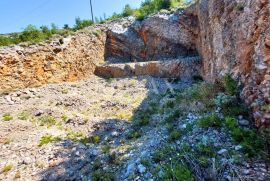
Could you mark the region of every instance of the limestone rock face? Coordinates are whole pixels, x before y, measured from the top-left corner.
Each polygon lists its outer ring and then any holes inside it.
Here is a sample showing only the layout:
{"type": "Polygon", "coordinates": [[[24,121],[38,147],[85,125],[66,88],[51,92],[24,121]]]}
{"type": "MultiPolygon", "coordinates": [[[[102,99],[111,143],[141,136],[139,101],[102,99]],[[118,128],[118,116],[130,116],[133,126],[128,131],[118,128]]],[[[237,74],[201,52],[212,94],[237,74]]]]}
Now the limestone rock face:
{"type": "Polygon", "coordinates": [[[242,97],[253,110],[257,126],[270,126],[270,110],[263,110],[264,105],[270,105],[270,82],[269,78],[270,72],[270,16],[270,2],[265,0],[201,0],[191,7],[185,12],[186,16],[197,16],[199,32],[196,42],[198,50],[203,59],[204,76],[206,80],[214,81],[217,78],[227,73],[231,73],[235,78],[241,82],[244,88],[242,93],[242,97]]]}
{"type": "Polygon", "coordinates": [[[96,75],[107,78],[117,78],[133,76],[140,76],[147,75],[155,77],[170,78],[179,78],[185,80],[191,79],[196,76],[201,76],[202,72],[201,66],[201,62],[199,57],[194,57],[192,58],[184,59],[180,59],[161,61],[155,61],[143,62],[133,63],[113,64],[97,66],[95,72],[96,75]]]}
{"type": "Polygon", "coordinates": [[[151,61],[166,58],[175,58],[180,56],[184,56],[192,54],[196,54],[196,51],[194,35],[187,29],[180,24],[179,20],[180,12],[176,12],[175,14],[169,15],[161,14],[155,15],[146,19],[142,21],[135,21],[135,18],[131,17],[120,23],[116,23],[109,28],[107,33],[106,48],[105,46],[106,51],[105,56],[107,60],[115,62],[116,61],[128,62],[147,61],[151,61]]]}
{"type": "Polygon", "coordinates": [[[73,81],[86,78],[94,72],[96,64],[104,61],[104,55],[105,33],[93,34],[91,30],[85,30],[82,32],[76,33],[76,34],[63,39],[64,43],[60,45],[59,38],[55,38],[49,42],[46,42],[35,45],[27,46],[19,45],[8,47],[0,48],[0,92],[14,89],[39,86],[44,84],[67,81],[73,81]]]}

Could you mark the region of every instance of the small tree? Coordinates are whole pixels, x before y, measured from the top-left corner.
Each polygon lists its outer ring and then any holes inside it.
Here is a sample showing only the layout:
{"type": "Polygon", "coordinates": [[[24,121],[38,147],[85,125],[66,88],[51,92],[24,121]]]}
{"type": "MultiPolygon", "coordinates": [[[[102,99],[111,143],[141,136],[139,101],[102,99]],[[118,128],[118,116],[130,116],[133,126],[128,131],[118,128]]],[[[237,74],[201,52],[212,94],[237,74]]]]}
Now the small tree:
{"type": "Polygon", "coordinates": [[[81,20],[79,17],[75,19],[75,23],[74,30],[79,30],[92,25],[94,23],[90,20],[81,20]]]}
{"type": "Polygon", "coordinates": [[[133,15],[134,11],[130,6],[130,5],[127,4],[124,8],[122,14],[123,17],[125,17],[133,15]]]}

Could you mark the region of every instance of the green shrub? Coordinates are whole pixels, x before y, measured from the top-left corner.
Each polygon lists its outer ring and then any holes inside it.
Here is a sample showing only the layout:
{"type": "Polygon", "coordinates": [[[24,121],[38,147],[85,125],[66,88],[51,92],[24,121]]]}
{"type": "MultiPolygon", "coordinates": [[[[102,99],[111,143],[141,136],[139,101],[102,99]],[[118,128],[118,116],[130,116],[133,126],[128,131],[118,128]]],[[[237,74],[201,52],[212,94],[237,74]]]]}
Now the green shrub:
{"type": "Polygon", "coordinates": [[[249,112],[248,108],[242,105],[237,102],[232,102],[230,103],[221,105],[222,113],[225,115],[223,116],[230,117],[236,117],[240,115],[247,117],[249,116],[249,112]]]}
{"type": "Polygon", "coordinates": [[[243,148],[243,150],[246,154],[246,155],[250,157],[254,156],[263,151],[264,151],[264,145],[267,145],[263,139],[263,136],[260,134],[254,129],[245,129],[238,127],[237,122],[234,118],[226,118],[225,120],[225,124],[228,129],[230,132],[232,137],[235,142],[241,144],[243,148]]]}
{"type": "Polygon", "coordinates": [[[98,135],[94,135],[89,138],[90,142],[96,144],[100,142],[101,141],[101,137],[98,135]]]}
{"type": "Polygon", "coordinates": [[[229,75],[227,75],[225,76],[223,82],[224,80],[224,86],[225,90],[228,95],[235,96],[237,94],[238,90],[237,82],[229,75]]]}
{"type": "Polygon", "coordinates": [[[91,180],[96,181],[114,181],[115,179],[115,175],[114,177],[113,173],[104,171],[105,170],[99,169],[95,171],[94,171],[91,176],[91,180]]]}
{"type": "Polygon", "coordinates": [[[19,118],[17,119],[23,120],[27,120],[29,118],[30,114],[28,112],[24,111],[20,113],[19,113],[17,117],[19,118]]]}
{"type": "Polygon", "coordinates": [[[197,147],[197,151],[201,154],[199,155],[204,155],[208,157],[214,157],[216,155],[212,145],[210,145],[198,144],[197,147]]]}
{"type": "Polygon", "coordinates": [[[164,174],[162,178],[164,180],[168,180],[185,181],[194,181],[195,179],[193,175],[191,170],[185,165],[177,163],[175,164],[168,164],[164,166],[164,174]]]}
{"type": "Polygon", "coordinates": [[[56,124],[56,119],[55,118],[51,116],[45,115],[46,116],[41,116],[43,117],[39,118],[40,126],[45,126],[50,127],[56,124]]]}
{"type": "Polygon", "coordinates": [[[140,137],[142,135],[137,131],[134,130],[130,131],[127,135],[127,139],[136,139],[140,137]]]}
{"type": "Polygon", "coordinates": [[[244,11],[245,5],[243,4],[239,4],[236,6],[236,10],[242,12],[240,11],[244,11]]]}
{"type": "Polygon", "coordinates": [[[173,130],[173,131],[169,133],[169,141],[173,141],[179,139],[182,135],[182,133],[183,135],[182,130],[178,129],[177,129],[173,130]]]}
{"type": "Polygon", "coordinates": [[[123,17],[125,17],[133,15],[134,11],[130,6],[130,5],[127,4],[124,8],[122,14],[123,17]]]}
{"type": "Polygon", "coordinates": [[[11,121],[13,118],[10,113],[5,113],[2,118],[3,118],[3,121],[11,121]]]}
{"type": "Polygon", "coordinates": [[[12,170],[13,166],[12,164],[9,164],[5,165],[2,169],[2,173],[6,173],[12,170]]]}
{"type": "Polygon", "coordinates": [[[75,19],[75,24],[73,29],[76,31],[92,25],[94,23],[92,21],[88,20],[81,20],[79,17],[75,19]]]}
{"type": "Polygon", "coordinates": [[[235,118],[227,117],[225,119],[225,125],[229,130],[233,130],[234,129],[238,126],[237,121],[235,118]]]}
{"type": "Polygon", "coordinates": [[[86,144],[90,142],[90,140],[81,132],[70,132],[68,133],[66,138],[74,142],[79,142],[83,144],[86,144]]]}
{"type": "Polygon", "coordinates": [[[42,146],[47,144],[53,142],[61,141],[61,138],[60,137],[56,137],[52,135],[48,134],[43,136],[42,136],[39,142],[39,146],[42,146]]]}
{"type": "Polygon", "coordinates": [[[198,125],[203,128],[216,127],[221,127],[222,125],[222,120],[217,116],[219,115],[214,114],[213,115],[203,118],[198,121],[198,125]]]}

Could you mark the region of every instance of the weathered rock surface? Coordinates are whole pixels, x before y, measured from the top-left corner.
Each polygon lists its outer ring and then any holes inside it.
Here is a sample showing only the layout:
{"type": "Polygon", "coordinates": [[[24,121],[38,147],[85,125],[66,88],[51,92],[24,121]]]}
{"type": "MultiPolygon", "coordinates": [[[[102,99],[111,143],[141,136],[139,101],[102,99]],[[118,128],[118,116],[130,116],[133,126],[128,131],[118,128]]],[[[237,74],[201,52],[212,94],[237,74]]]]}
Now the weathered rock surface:
{"type": "Polygon", "coordinates": [[[252,107],[257,126],[270,126],[270,110],[263,110],[263,105],[270,105],[270,48],[269,44],[270,30],[270,2],[265,0],[259,0],[255,1],[251,0],[201,0],[185,12],[180,21],[188,25],[185,27],[193,29],[191,31],[195,32],[199,29],[196,42],[198,50],[203,59],[204,71],[204,79],[213,81],[226,73],[230,73],[243,84],[243,88],[242,96],[246,103],[252,107]],[[189,26],[185,21],[186,18],[193,19],[197,19],[198,23],[196,28],[189,26]]]}
{"type": "Polygon", "coordinates": [[[51,41],[29,46],[23,46],[23,45],[4,48],[0,48],[0,91],[29,87],[39,86],[43,84],[67,81],[73,81],[86,78],[94,72],[96,64],[104,61],[104,52],[105,34],[100,30],[98,34],[93,32],[97,29],[87,29],[63,39],[64,43],[60,45],[59,38],[55,38],[51,41]]]}
{"type": "Polygon", "coordinates": [[[18,46],[0,49],[0,91],[15,88],[37,86],[52,82],[71,81],[85,78],[95,70],[95,64],[105,58],[109,62],[115,63],[148,61],[170,59],[175,59],[200,53],[203,63],[203,74],[206,81],[214,81],[227,73],[231,73],[242,85],[243,90],[241,95],[246,104],[251,106],[257,127],[270,126],[270,27],[270,2],[265,0],[201,0],[184,11],[180,10],[172,14],[161,13],[147,18],[140,22],[131,17],[118,20],[109,23],[102,28],[108,33],[103,33],[99,36],[90,36],[85,33],[79,33],[69,38],[64,39],[64,44],[59,46],[59,42],[50,44],[42,44],[28,47],[18,46]]]}
{"type": "Polygon", "coordinates": [[[156,61],[142,62],[134,63],[116,64],[112,64],[97,66],[95,72],[96,75],[107,78],[116,78],[134,76],[138,76],[147,75],[155,77],[172,78],[191,79],[196,76],[201,76],[201,62],[199,57],[189,57],[191,58],[183,59],[172,60],[162,61],[156,61]]]}
{"type": "Polygon", "coordinates": [[[134,62],[141,61],[150,61],[157,60],[165,58],[176,58],[180,56],[186,56],[192,54],[197,54],[195,44],[195,40],[193,34],[187,29],[181,26],[178,21],[180,14],[176,13],[171,15],[161,14],[155,15],[146,19],[143,22],[137,21],[133,18],[129,18],[125,19],[120,23],[115,24],[109,27],[107,34],[106,47],[105,56],[107,60],[114,61],[134,62]]]}

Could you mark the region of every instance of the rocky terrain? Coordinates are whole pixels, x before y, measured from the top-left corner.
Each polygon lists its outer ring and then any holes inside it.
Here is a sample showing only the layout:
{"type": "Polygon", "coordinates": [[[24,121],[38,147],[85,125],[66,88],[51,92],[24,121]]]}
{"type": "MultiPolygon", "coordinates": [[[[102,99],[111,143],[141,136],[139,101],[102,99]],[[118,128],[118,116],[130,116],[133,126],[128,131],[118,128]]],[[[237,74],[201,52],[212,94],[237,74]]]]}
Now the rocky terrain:
{"type": "MultiPolygon", "coordinates": [[[[259,158],[250,159],[244,155],[244,151],[242,146],[233,142],[225,127],[213,126],[206,129],[200,126],[200,119],[209,114],[206,106],[205,99],[189,97],[188,94],[181,98],[183,94],[199,91],[197,86],[202,87],[204,83],[191,84],[191,82],[173,81],[165,79],[147,77],[112,79],[103,79],[92,75],[88,80],[72,83],[53,84],[38,88],[23,89],[0,97],[0,108],[1,114],[0,135],[1,149],[0,154],[1,180],[92,180],[162,180],[172,178],[167,169],[171,161],[175,167],[179,164],[178,159],[182,159],[190,165],[194,172],[188,176],[188,180],[206,180],[209,176],[221,180],[263,180],[270,175],[266,163],[259,158]],[[194,150],[187,153],[183,152],[182,148],[194,150]],[[195,152],[202,152],[199,159],[195,152]],[[181,157],[182,153],[186,157],[181,157]]],[[[239,123],[245,127],[249,126],[249,122],[239,117],[239,123]]],[[[210,94],[216,94],[211,90],[210,94]]]]}
{"type": "Polygon", "coordinates": [[[24,44],[0,48],[0,171],[0,180],[171,180],[269,180],[270,132],[268,128],[270,119],[270,63],[269,25],[270,3],[265,0],[201,0],[187,8],[171,11],[163,10],[140,21],[131,16],[87,28],[67,37],[55,37],[49,41],[29,46],[24,44]]]}

